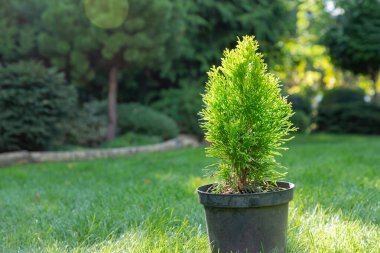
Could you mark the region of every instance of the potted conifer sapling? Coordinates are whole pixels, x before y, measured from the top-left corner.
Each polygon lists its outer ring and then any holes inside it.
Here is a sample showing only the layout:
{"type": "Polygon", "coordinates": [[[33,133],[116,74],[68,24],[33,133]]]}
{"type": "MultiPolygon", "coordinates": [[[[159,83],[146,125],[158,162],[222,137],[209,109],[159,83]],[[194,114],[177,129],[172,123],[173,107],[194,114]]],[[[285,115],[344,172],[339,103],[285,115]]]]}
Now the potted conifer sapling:
{"type": "Polygon", "coordinates": [[[284,149],[283,144],[290,139],[289,135],[296,130],[290,122],[290,118],[293,114],[290,103],[281,94],[281,89],[278,79],[267,71],[267,66],[264,62],[262,54],[258,53],[258,43],[253,36],[246,36],[238,40],[237,47],[232,50],[226,49],[220,66],[211,68],[203,99],[205,106],[201,113],[201,126],[205,131],[205,138],[211,144],[206,149],[208,156],[220,159],[211,169],[212,173],[219,179],[218,183],[202,186],[197,189],[200,203],[204,206],[208,233],[212,252],[284,252],[286,248],[286,233],[287,227],[288,205],[293,196],[294,184],[287,182],[279,181],[285,174],[278,169],[283,168],[274,158],[284,149]]]}

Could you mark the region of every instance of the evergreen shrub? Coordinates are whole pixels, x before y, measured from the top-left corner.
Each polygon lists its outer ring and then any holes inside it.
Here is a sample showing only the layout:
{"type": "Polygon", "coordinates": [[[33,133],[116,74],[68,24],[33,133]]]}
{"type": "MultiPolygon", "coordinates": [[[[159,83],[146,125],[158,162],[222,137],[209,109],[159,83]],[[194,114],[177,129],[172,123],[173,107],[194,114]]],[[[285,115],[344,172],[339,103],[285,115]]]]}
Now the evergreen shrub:
{"type": "Polygon", "coordinates": [[[0,152],[22,150],[45,150],[50,147],[54,138],[59,135],[58,126],[71,112],[75,110],[77,97],[75,88],[67,84],[63,74],[57,72],[53,69],[49,69],[45,67],[40,63],[32,61],[26,61],[0,66],[0,152]]]}
{"type": "Polygon", "coordinates": [[[208,80],[206,84],[206,91],[203,97],[205,107],[200,114],[202,118],[201,126],[205,131],[205,138],[212,144],[206,149],[208,155],[220,159],[212,172],[221,179],[216,191],[226,193],[263,192],[268,188],[268,180],[275,182],[284,175],[277,168],[283,167],[275,160],[275,156],[280,155],[279,151],[285,149],[282,145],[291,138],[289,134],[295,130],[289,118],[293,115],[291,105],[281,94],[281,90],[278,79],[267,71],[267,66],[264,62],[262,54],[258,53],[258,42],[251,36],[246,36],[238,40],[237,47],[231,50],[226,49],[220,66],[211,68],[208,74],[208,80]]]}

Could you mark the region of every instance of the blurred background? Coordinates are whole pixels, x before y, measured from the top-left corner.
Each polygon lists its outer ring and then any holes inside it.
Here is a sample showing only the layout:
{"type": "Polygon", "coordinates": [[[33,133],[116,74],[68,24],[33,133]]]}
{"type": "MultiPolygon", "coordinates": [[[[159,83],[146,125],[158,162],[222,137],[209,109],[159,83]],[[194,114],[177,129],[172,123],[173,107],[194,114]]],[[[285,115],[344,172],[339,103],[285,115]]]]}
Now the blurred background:
{"type": "Polygon", "coordinates": [[[380,134],[380,99],[379,93],[380,47],[380,0],[271,0],[83,0],[0,0],[0,152],[23,150],[78,150],[95,147],[108,148],[157,143],[186,133],[202,140],[202,133],[198,125],[198,113],[202,106],[201,94],[207,79],[207,72],[212,65],[218,65],[224,49],[234,47],[238,36],[255,35],[270,71],[277,75],[281,81],[284,95],[288,95],[295,111],[292,120],[301,133],[325,132],[363,134],[380,134]]]}

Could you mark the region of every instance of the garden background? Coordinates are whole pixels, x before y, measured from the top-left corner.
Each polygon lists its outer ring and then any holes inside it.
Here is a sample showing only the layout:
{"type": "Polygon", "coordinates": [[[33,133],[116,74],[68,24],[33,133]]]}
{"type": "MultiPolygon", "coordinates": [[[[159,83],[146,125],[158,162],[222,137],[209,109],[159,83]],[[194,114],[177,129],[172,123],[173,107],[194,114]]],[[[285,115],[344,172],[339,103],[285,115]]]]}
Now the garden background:
{"type": "MultiPolygon", "coordinates": [[[[376,0],[272,0],[109,0],[68,0],[62,1],[40,0],[0,0],[0,153],[7,154],[17,151],[81,151],[127,147],[161,143],[185,135],[205,144],[198,120],[208,70],[214,65],[219,65],[223,50],[234,46],[238,37],[245,35],[255,35],[270,71],[279,77],[284,94],[292,103],[295,113],[291,121],[300,129],[281,160],[289,169],[287,178],[297,185],[296,195],[290,210],[288,248],[290,252],[379,252],[380,230],[380,95],[380,2],[376,0]]],[[[152,154],[140,154],[133,157],[108,158],[97,160],[15,165],[0,168],[0,252],[208,252],[207,237],[201,209],[196,202],[195,187],[205,183],[203,168],[214,160],[206,158],[202,147],[152,154]]]]}

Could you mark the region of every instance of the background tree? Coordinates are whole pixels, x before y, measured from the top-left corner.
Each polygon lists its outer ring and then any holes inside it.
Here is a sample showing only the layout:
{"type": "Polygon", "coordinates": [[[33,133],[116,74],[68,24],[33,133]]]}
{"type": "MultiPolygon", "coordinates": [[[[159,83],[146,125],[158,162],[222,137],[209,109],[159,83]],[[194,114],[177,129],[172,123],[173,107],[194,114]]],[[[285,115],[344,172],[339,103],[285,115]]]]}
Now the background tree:
{"type": "Polygon", "coordinates": [[[336,72],[328,54],[326,47],[319,42],[320,34],[327,29],[329,21],[329,17],[324,10],[325,0],[300,0],[296,12],[296,34],[286,42],[282,50],[284,56],[282,61],[277,61],[275,68],[283,81],[285,86],[285,90],[290,93],[301,92],[314,93],[327,87],[332,87],[336,82],[336,72]]]}
{"type": "Polygon", "coordinates": [[[336,64],[342,68],[357,74],[365,74],[370,76],[373,82],[373,101],[377,101],[377,85],[380,68],[380,2],[376,0],[365,0],[345,1],[335,0],[336,8],[335,10],[339,10],[340,14],[335,16],[335,23],[325,35],[324,42],[329,49],[331,57],[336,64]]]}
{"type": "Polygon", "coordinates": [[[38,38],[38,46],[41,53],[54,65],[65,69],[68,74],[68,78],[82,83],[86,81],[94,79],[97,71],[108,73],[108,114],[109,122],[107,134],[107,139],[115,138],[117,123],[117,116],[116,107],[119,73],[130,74],[137,70],[141,71],[146,68],[166,70],[170,68],[171,58],[176,57],[176,45],[181,37],[181,19],[182,11],[179,1],[159,0],[161,1],[137,0],[124,1],[120,0],[109,1],[87,0],[84,5],[78,6],[75,0],[62,2],[50,1],[46,4],[46,10],[43,14],[41,24],[43,29],[38,38]]]}
{"type": "MultiPolygon", "coordinates": [[[[223,49],[234,46],[237,36],[254,35],[261,44],[260,52],[265,52],[265,56],[273,69],[276,62],[281,61],[283,57],[283,45],[295,31],[295,2],[283,0],[266,1],[256,0],[217,0],[193,0],[185,1],[187,13],[185,17],[186,27],[185,38],[182,42],[183,49],[180,57],[175,61],[173,70],[159,77],[153,76],[159,84],[160,91],[149,89],[148,101],[155,107],[171,116],[176,120],[182,131],[200,136],[202,132],[198,125],[199,117],[197,113],[201,108],[200,91],[204,89],[204,85],[207,78],[206,74],[212,65],[219,64],[223,49]]],[[[145,77],[145,84],[151,78],[145,77]]]]}

